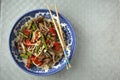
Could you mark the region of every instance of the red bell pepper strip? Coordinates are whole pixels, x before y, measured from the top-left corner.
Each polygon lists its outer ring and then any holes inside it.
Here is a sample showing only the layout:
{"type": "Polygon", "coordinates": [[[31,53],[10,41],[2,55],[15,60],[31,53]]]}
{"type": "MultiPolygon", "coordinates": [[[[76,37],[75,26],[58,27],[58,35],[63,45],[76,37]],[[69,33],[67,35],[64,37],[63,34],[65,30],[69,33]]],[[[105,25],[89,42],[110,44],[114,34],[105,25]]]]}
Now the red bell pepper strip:
{"type": "Polygon", "coordinates": [[[31,59],[36,65],[40,66],[44,63],[37,58],[38,57],[33,56],[32,55],[31,59]]]}
{"type": "Polygon", "coordinates": [[[31,41],[28,39],[26,39],[25,42],[26,45],[28,46],[32,45],[31,41]]]}
{"type": "Polygon", "coordinates": [[[40,66],[44,63],[37,58],[38,57],[32,56],[27,59],[27,63],[26,67],[29,68],[31,67],[31,64],[32,62],[39,66],[40,66]]]}
{"type": "Polygon", "coordinates": [[[51,27],[50,26],[49,31],[51,34],[56,36],[56,32],[54,28],[55,27],[51,27]]]}
{"type": "Polygon", "coordinates": [[[27,63],[26,67],[29,68],[31,67],[31,59],[29,58],[27,59],[27,63]]]}
{"type": "Polygon", "coordinates": [[[60,44],[57,42],[55,42],[54,45],[55,50],[58,51],[60,50],[60,44]]]}
{"type": "Polygon", "coordinates": [[[23,33],[27,36],[29,36],[31,32],[32,31],[28,29],[24,29],[26,30],[23,30],[23,33]]]}
{"type": "Polygon", "coordinates": [[[38,60],[38,59],[37,57],[34,61],[35,64],[39,66],[41,66],[43,64],[42,61],[38,60]]]}

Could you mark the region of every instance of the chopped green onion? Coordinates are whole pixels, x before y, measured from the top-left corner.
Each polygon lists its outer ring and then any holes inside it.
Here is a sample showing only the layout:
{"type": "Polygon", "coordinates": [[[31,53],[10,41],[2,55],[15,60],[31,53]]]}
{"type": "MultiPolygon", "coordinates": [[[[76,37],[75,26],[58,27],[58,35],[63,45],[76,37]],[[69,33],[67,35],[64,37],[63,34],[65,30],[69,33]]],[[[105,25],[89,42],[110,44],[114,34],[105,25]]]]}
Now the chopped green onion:
{"type": "Polygon", "coordinates": [[[47,50],[47,47],[44,36],[43,35],[42,33],[41,36],[42,42],[46,50],[47,50]]]}
{"type": "Polygon", "coordinates": [[[38,52],[41,46],[40,45],[36,47],[35,50],[36,54],[38,52]]]}
{"type": "Polygon", "coordinates": [[[31,56],[33,54],[29,51],[28,51],[25,53],[29,56],[31,56]]]}
{"type": "Polygon", "coordinates": [[[31,21],[28,26],[27,28],[30,29],[32,25],[32,21],[31,21]]]}
{"type": "Polygon", "coordinates": [[[28,57],[28,55],[24,54],[20,54],[20,55],[22,58],[27,59],[28,57]]]}
{"type": "Polygon", "coordinates": [[[27,51],[26,54],[20,54],[21,57],[25,59],[29,58],[28,57],[32,55],[33,54],[29,51],[27,51]]]}
{"type": "Polygon", "coordinates": [[[31,32],[28,38],[31,39],[33,34],[33,32],[31,32]]]}
{"type": "Polygon", "coordinates": [[[27,36],[21,32],[19,30],[19,34],[26,38],[28,38],[28,36],[27,36]]]}
{"type": "Polygon", "coordinates": [[[37,28],[35,24],[32,24],[32,29],[34,32],[37,28]]]}

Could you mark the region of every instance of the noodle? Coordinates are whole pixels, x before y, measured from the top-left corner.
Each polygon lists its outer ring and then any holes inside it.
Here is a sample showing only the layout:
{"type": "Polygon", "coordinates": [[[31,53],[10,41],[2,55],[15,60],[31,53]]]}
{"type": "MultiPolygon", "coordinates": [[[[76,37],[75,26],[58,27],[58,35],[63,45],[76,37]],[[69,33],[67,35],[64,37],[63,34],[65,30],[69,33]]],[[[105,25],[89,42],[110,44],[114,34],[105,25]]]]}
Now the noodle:
{"type": "Polygon", "coordinates": [[[47,19],[42,16],[41,16],[37,18],[33,18],[31,19],[27,22],[18,30],[19,32],[17,36],[17,44],[18,50],[22,59],[25,59],[26,67],[29,69],[33,67],[34,66],[39,67],[37,68],[42,68],[44,70],[48,70],[54,66],[61,58],[62,60],[63,54],[62,47],[61,47],[59,39],[58,41],[58,36],[55,29],[54,30],[54,26],[51,20],[47,19]]]}

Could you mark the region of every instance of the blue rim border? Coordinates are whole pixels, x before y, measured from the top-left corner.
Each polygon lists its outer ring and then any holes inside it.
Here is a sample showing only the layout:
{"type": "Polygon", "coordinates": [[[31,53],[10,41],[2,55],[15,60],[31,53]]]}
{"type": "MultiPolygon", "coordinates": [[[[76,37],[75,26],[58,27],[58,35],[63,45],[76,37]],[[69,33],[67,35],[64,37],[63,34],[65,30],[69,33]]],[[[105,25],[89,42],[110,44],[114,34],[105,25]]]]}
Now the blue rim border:
{"type": "MultiPolygon", "coordinates": [[[[16,24],[17,24],[19,20],[23,18],[23,17],[29,13],[40,11],[45,11],[45,12],[49,10],[47,9],[35,9],[37,10],[33,10],[28,12],[24,14],[20,17],[19,17],[12,27],[9,38],[9,47],[11,55],[15,63],[24,71],[31,74],[38,76],[46,76],[57,73],[58,72],[65,68],[65,65],[62,66],[55,71],[50,73],[35,73],[30,71],[23,68],[19,65],[17,63],[13,56],[12,51],[10,45],[10,39],[12,35],[13,29],[14,29],[16,24]]],[[[72,32],[73,40],[74,47],[73,45],[72,48],[73,50],[71,52],[72,54],[69,59],[70,59],[70,61],[73,56],[75,52],[76,46],[76,36],[73,28],[71,24],[68,19],[61,14],[59,12],[59,14],[67,23],[68,25],[69,23],[69,27],[72,32]]],[[[51,10],[53,14],[54,12],[55,14],[55,11],[51,10]]]]}

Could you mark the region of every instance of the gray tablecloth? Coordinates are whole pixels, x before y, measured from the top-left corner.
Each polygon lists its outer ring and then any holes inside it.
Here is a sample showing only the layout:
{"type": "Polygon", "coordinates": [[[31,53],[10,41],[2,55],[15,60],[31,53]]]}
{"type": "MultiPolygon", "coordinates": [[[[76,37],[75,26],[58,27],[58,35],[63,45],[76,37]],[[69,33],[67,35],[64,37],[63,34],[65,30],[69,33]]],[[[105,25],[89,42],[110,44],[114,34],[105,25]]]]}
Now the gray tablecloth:
{"type": "Polygon", "coordinates": [[[42,77],[40,76],[35,76],[27,73],[22,70],[16,65],[11,56],[9,49],[9,38],[10,32],[13,26],[17,19],[25,13],[32,10],[46,8],[46,6],[44,0],[2,0],[1,3],[1,15],[0,19],[2,19],[0,22],[2,25],[2,27],[0,23],[0,80],[120,80],[120,4],[119,0],[50,0],[46,0],[46,1],[51,7],[54,10],[54,6],[53,1],[55,1],[57,4],[59,8],[59,12],[63,14],[72,24],[75,30],[77,39],[77,45],[75,54],[71,61],[72,68],[68,71],[65,69],[56,74],[49,76],[42,77]]]}

